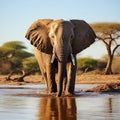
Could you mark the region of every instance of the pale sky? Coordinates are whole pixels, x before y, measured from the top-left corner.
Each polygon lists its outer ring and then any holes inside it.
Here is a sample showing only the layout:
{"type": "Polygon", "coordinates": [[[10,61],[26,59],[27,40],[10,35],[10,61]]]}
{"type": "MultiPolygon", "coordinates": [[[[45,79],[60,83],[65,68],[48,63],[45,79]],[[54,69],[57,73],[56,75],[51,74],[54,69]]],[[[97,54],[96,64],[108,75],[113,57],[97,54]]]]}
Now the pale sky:
{"type": "MultiPolygon", "coordinates": [[[[119,22],[120,24],[120,0],[0,0],[0,47],[4,42],[16,40],[24,42],[30,52],[34,49],[32,47],[29,42],[24,38],[26,31],[31,24],[36,20],[42,18],[60,19],[62,18],[66,20],[75,19],[80,19],[84,20],[89,23],[100,22],[119,22]]],[[[106,54],[106,51],[103,43],[96,42],[96,43],[85,50],[79,55],[84,56],[90,56],[95,58],[99,58],[106,54]]]]}

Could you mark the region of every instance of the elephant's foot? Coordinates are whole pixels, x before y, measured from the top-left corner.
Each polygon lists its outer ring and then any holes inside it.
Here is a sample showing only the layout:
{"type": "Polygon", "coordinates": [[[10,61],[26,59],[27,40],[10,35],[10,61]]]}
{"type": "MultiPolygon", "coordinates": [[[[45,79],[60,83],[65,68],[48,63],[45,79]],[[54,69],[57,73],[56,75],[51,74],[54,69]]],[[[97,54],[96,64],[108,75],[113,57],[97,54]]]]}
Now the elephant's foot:
{"type": "Polygon", "coordinates": [[[51,94],[52,93],[56,93],[57,91],[57,85],[55,84],[54,83],[50,89],[51,94]]]}
{"type": "Polygon", "coordinates": [[[50,93],[49,94],[53,96],[55,96],[57,94],[57,90],[52,90],[48,92],[50,93]]]}
{"type": "Polygon", "coordinates": [[[56,93],[57,91],[57,89],[54,89],[50,90],[50,93],[56,93]]]}
{"type": "Polygon", "coordinates": [[[62,97],[62,95],[58,94],[57,93],[56,97],[62,97]]]}
{"type": "Polygon", "coordinates": [[[74,96],[74,92],[65,92],[65,96],[69,96],[70,97],[74,96]]]}
{"type": "Polygon", "coordinates": [[[46,89],[47,93],[52,94],[52,93],[56,93],[57,91],[57,87],[52,87],[48,89],[46,89]]]}
{"type": "Polygon", "coordinates": [[[58,92],[49,92],[49,94],[54,95],[58,94],[56,93],[58,92]]]}
{"type": "Polygon", "coordinates": [[[49,95],[55,97],[56,96],[56,92],[51,92],[53,93],[49,93],[49,95]]]}
{"type": "Polygon", "coordinates": [[[61,97],[63,93],[61,92],[57,92],[56,98],[57,97],[61,97]]]}
{"type": "Polygon", "coordinates": [[[58,91],[56,90],[50,90],[46,89],[44,93],[49,94],[54,94],[58,91]]]}

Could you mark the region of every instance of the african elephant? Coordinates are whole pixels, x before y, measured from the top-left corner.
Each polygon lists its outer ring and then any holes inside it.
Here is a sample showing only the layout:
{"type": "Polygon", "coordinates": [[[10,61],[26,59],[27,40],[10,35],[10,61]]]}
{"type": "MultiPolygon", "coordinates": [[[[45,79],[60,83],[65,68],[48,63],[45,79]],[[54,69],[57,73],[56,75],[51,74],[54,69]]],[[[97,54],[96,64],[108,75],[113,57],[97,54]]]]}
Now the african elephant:
{"type": "Polygon", "coordinates": [[[33,46],[35,46],[34,51],[36,57],[40,67],[43,76],[46,81],[48,88],[50,93],[58,91],[57,96],[61,96],[63,90],[63,86],[64,78],[67,80],[65,89],[65,93],[68,94],[74,94],[75,82],[77,64],[76,59],[76,54],[80,52],[91,45],[95,40],[96,36],[93,30],[92,29],[85,21],[81,20],[74,20],[66,21],[62,19],[58,20],[46,19],[39,19],[32,24],[27,31],[26,35],[25,37],[30,41],[33,46]],[[58,85],[56,85],[55,76],[57,70],[58,72],[58,85]]]}

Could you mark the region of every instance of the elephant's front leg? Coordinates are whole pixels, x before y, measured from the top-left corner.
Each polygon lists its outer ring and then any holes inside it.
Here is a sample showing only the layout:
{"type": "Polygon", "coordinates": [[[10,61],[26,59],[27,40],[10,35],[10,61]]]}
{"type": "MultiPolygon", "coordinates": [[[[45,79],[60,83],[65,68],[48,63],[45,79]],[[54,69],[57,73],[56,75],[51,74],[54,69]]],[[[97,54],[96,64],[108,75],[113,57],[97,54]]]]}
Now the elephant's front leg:
{"type": "Polygon", "coordinates": [[[49,93],[56,92],[57,92],[57,87],[55,79],[55,68],[54,63],[50,64],[52,63],[47,63],[46,65],[47,77],[48,85],[49,93]]]}
{"type": "Polygon", "coordinates": [[[67,80],[66,91],[66,95],[73,94],[74,94],[75,85],[76,73],[77,65],[76,56],[74,56],[75,60],[75,64],[73,66],[73,63],[71,59],[67,64],[67,80]]]}

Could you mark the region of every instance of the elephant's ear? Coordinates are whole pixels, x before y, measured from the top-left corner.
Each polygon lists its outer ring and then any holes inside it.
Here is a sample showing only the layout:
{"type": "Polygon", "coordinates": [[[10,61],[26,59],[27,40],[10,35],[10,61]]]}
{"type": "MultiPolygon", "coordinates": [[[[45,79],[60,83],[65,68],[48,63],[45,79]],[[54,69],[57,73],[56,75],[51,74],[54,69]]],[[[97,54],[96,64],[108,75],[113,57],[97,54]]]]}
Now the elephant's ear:
{"type": "Polygon", "coordinates": [[[44,52],[48,54],[52,53],[52,46],[50,40],[48,36],[48,27],[47,27],[49,23],[50,23],[54,20],[48,19],[40,19],[36,21],[29,27],[29,30],[28,28],[27,32],[25,36],[29,41],[30,39],[31,44],[33,45],[42,52],[44,52]]]}
{"type": "Polygon", "coordinates": [[[92,29],[85,21],[81,20],[71,20],[71,22],[74,26],[74,38],[72,44],[72,49],[74,54],[76,54],[80,52],[91,45],[95,40],[96,36],[93,30],[92,29]]]}

